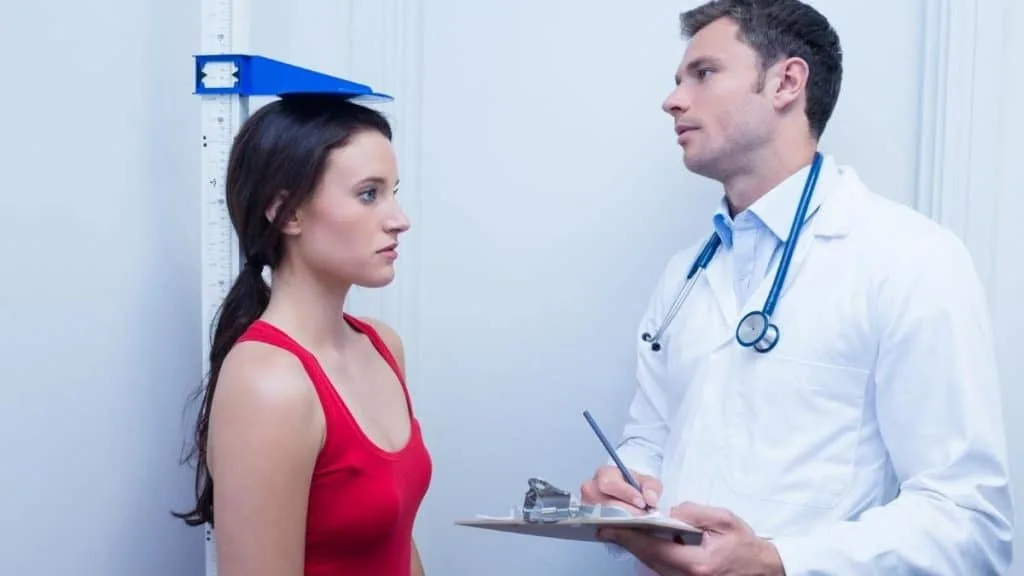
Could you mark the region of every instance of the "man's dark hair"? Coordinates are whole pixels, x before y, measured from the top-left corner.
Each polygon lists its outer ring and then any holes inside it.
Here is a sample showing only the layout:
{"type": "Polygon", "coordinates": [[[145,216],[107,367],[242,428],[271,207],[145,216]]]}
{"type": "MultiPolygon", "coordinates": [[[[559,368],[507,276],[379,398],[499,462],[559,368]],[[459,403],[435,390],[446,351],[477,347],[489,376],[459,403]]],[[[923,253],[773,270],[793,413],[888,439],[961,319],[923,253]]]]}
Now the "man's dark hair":
{"type": "Polygon", "coordinates": [[[691,38],[707,25],[724,17],[735,21],[739,27],[740,40],[750,46],[758,56],[761,72],[757,90],[762,90],[767,68],[784,58],[798,57],[804,60],[810,69],[806,90],[806,114],[811,132],[815,139],[820,138],[834,110],[840,91],[842,76],[842,51],[838,35],[825,17],[814,8],[798,0],[714,0],[679,15],[683,38],[691,38]]]}

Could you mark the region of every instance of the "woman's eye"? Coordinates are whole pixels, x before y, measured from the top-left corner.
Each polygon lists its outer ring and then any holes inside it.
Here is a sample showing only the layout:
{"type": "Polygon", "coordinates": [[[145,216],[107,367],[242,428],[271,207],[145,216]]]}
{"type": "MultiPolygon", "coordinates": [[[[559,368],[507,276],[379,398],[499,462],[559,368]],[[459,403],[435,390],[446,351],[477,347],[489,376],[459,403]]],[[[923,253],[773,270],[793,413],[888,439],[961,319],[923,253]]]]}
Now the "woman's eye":
{"type": "Polygon", "coordinates": [[[373,189],[368,189],[360,193],[359,196],[360,199],[365,202],[371,202],[376,199],[377,191],[374,187],[373,189]]]}

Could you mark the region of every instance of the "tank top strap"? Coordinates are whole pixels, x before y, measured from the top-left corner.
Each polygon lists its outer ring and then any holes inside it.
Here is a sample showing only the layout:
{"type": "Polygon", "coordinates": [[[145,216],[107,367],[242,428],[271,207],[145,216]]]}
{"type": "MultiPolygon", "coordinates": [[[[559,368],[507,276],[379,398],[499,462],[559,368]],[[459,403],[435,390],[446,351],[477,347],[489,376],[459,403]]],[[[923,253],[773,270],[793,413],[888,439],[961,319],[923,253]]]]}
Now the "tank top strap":
{"type": "Polygon", "coordinates": [[[317,359],[313,354],[283,331],[269,323],[262,320],[255,320],[237,341],[239,343],[249,341],[259,342],[279,348],[289,352],[299,360],[311,381],[323,408],[328,414],[332,414],[338,410],[338,395],[333,385],[317,359]]]}
{"type": "MultiPolygon", "coordinates": [[[[283,349],[291,353],[300,361],[311,380],[325,410],[331,410],[340,399],[331,381],[314,355],[282,330],[263,320],[257,320],[250,325],[237,342],[256,341],[283,349]]],[[[396,376],[402,388],[410,417],[414,416],[412,402],[403,372],[393,354],[376,329],[369,323],[361,320],[347,313],[343,313],[345,320],[356,330],[367,337],[380,356],[384,359],[396,376]]]]}
{"type": "Polygon", "coordinates": [[[366,336],[395,374],[402,388],[407,404],[410,417],[413,417],[413,412],[412,403],[405,377],[402,370],[393,354],[376,329],[370,323],[361,320],[345,312],[344,317],[349,324],[355,329],[366,336]]]}

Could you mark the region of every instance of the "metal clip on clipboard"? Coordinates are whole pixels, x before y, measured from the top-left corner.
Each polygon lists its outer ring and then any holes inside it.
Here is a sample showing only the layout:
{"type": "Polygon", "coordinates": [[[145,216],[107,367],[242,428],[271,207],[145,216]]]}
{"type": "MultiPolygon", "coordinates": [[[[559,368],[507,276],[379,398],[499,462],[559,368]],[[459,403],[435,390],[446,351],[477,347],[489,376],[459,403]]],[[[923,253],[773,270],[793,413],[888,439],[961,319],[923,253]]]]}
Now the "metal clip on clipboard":
{"type": "Polygon", "coordinates": [[[620,508],[614,507],[585,505],[575,501],[570,493],[554,486],[547,481],[537,478],[530,478],[528,482],[529,488],[526,493],[521,511],[522,519],[528,523],[553,523],[571,519],[584,518],[629,518],[631,514],[620,508]]]}

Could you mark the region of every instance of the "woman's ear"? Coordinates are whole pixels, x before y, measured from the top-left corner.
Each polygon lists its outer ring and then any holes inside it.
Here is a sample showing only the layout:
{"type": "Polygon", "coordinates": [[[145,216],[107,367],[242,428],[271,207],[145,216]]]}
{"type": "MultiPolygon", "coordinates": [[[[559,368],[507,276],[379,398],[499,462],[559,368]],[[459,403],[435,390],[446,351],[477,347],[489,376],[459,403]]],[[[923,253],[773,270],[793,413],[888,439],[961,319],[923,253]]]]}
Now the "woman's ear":
{"type": "MultiPolygon", "coordinates": [[[[269,222],[274,225],[278,216],[280,211],[284,208],[288,195],[282,191],[277,194],[274,200],[266,210],[265,215],[269,222]]],[[[280,230],[282,234],[289,235],[298,235],[300,232],[299,220],[297,211],[293,211],[283,222],[280,222],[280,230]]]]}

